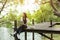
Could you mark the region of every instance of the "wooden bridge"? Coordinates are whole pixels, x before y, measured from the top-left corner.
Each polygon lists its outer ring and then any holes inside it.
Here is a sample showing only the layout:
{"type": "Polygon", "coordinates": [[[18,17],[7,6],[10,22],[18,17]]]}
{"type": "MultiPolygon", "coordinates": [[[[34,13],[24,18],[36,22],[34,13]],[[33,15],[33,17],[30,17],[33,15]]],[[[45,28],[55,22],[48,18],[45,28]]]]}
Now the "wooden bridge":
{"type": "MultiPolygon", "coordinates": [[[[53,34],[60,34],[60,28],[56,28],[56,27],[54,27],[55,25],[60,25],[60,22],[52,22],[52,21],[51,22],[43,22],[43,23],[39,23],[40,24],[32,25],[32,26],[27,26],[27,28],[24,27],[22,27],[22,29],[19,29],[23,31],[20,31],[20,33],[25,32],[25,40],[27,40],[27,32],[32,32],[33,33],[33,39],[32,40],[34,40],[34,34],[35,32],[51,40],[53,40],[53,34]],[[47,35],[45,35],[47,33],[51,34],[51,37],[47,36],[47,35]]],[[[20,27],[21,28],[21,27],[20,27]]]]}
{"type": "Polygon", "coordinates": [[[52,24],[49,23],[51,22],[45,22],[31,26],[29,26],[25,29],[22,31],[32,32],[45,33],[56,33],[56,34],[60,33],[60,28],[53,27],[56,25],[59,25],[60,23],[56,22],[52,22],[52,24]]]}
{"type": "Polygon", "coordinates": [[[17,34],[19,34],[23,32],[25,32],[25,40],[27,40],[27,32],[32,32],[33,34],[33,39],[31,40],[34,40],[34,32],[35,32],[51,40],[53,40],[53,34],[60,34],[60,28],[56,28],[53,26],[58,25],[60,25],[60,22],[52,22],[52,20],[49,21],[51,22],[45,22],[38,24],[34,25],[34,24],[34,20],[32,20],[32,24],[33,24],[32,26],[27,26],[26,24],[27,22],[26,17],[27,19],[26,13],[24,13],[23,20],[24,24],[22,25],[18,28],[17,27],[17,21],[15,21],[14,25],[15,23],[15,29],[13,30],[17,32],[14,34],[14,36],[15,40],[21,40],[19,39],[18,39],[17,34]],[[47,33],[51,34],[51,37],[48,36],[43,33],[47,33]]]}

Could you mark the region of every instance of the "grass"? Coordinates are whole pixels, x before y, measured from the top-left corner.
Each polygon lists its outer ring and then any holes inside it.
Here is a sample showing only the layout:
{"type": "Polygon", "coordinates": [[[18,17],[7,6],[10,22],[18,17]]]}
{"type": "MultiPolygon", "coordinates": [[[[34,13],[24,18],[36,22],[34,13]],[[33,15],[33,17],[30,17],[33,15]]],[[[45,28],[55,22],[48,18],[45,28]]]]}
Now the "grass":
{"type": "MultiPolygon", "coordinates": [[[[59,40],[60,38],[60,34],[53,34],[53,39],[55,40],[59,40]]],[[[41,38],[44,40],[50,40],[44,37],[41,38]]],[[[49,36],[50,38],[50,34],[46,34],[49,36]]]]}
{"type": "MultiPolygon", "coordinates": [[[[53,34],[53,39],[56,40],[60,40],[60,34],[53,34]]],[[[60,28],[60,25],[55,25],[57,26],[53,26],[56,28],[60,28]]],[[[42,37],[42,40],[50,40],[44,37],[42,37]]],[[[46,34],[46,35],[50,37],[50,34],[46,34]]]]}

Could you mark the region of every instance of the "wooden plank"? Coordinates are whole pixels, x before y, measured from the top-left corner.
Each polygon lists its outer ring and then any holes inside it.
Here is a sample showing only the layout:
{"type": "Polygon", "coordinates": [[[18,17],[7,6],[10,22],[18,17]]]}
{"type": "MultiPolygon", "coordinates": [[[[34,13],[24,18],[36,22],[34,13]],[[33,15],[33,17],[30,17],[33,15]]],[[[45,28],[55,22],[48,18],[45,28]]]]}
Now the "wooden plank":
{"type": "Polygon", "coordinates": [[[53,34],[51,32],[51,39],[49,40],[53,40],[53,34]]]}
{"type": "MultiPolygon", "coordinates": [[[[34,19],[32,19],[32,25],[34,25],[34,19]]],[[[32,34],[33,38],[32,40],[34,40],[34,32],[32,33],[33,35],[32,34]]]]}
{"type": "Polygon", "coordinates": [[[27,32],[25,32],[25,40],[27,40],[27,32]]]}
{"type": "Polygon", "coordinates": [[[32,29],[34,30],[30,29],[27,29],[23,30],[23,32],[28,31],[26,32],[31,32],[42,33],[49,33],[60,34],[60,30],[58,31],[46,30],[36,30],[32,29]]]}
{"type": "MultiPolygon", "coordinates": [[[[30,29],[33,30],[31,29],[38,30],[45,30],[56,31],[60,31],[60,28],[50,27],[49,28],[50,24],[51,23],[47,22],[45,23],[41,24],[43,23],[32,26],[30,26],[26,29],[30,29]]],[[[53,24],[55,24],[54,22],[53,24]]]]}
{"type": "Polygon", "coordinates": [[[33,33],[33,40],[34,40],[34,31],[33,33]]]}
{"type": "MultiPolygon", "coordinates": [[[[50,26],[50,22],[45,22],[43,23],[37,24],[33,26],[30,26],[26,29],[23,31],[33,32],[37,32],[48,33],[60,33],[60,28],[50,27],[48,26],[50,26]]],[[[54,22],[51,24],[56,24],[58,22],[54,22]]]]}

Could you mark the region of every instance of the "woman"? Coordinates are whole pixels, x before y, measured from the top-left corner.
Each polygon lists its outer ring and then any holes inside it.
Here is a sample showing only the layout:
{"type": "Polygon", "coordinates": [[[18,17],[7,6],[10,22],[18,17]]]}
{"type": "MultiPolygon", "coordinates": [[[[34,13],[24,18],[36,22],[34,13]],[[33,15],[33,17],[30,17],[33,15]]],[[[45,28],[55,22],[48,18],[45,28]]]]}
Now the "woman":
{"type": "Polygon", "coordinates": [[[25,25],[27,22],[27,17],[26,13],[23,13],[23,21],[25,25]]]}

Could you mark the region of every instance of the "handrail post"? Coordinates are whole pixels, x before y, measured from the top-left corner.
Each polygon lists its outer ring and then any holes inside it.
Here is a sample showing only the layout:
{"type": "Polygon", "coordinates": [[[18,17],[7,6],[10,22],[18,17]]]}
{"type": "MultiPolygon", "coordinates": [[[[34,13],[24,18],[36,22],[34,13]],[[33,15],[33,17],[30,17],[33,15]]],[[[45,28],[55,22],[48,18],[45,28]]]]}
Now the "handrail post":
{"type": "MultiPolygon", "coordinates": [[[[51,26],[49,27],[53,27],[52,24],[53,26],[52,21],[53,20],[50,20],[50,24],[51,26]]],[[[49,40],[53,40],[53,33],[51,33],[51,39],[49,40]]]]}
{"type": "MultiPolygon", "coordinates": [[[[14,20],[14,33],[17,29],[17,20],[14,20]]],[[[21,40],[19,39],[18,38],[16,32],[14,35],[14,39],[17,40],[21,40]]]]}
{"type": "Polygon", "coordinates": [[[14,33],[17,29],[17,20],[14,20],[14,33]]]}
{"type": "Polygon", "coordinates": [[[50,27],[54,27],[52,25],[52,20],[50,20],[50,27]]]}
{"type": "MultiPolygon", "coordinates": [[[[34,26],[34,19],[32,19],[32,23],[34,26]]],[[[34,31],[33,33],[33,40],[34,40],[34,31]]]]}

